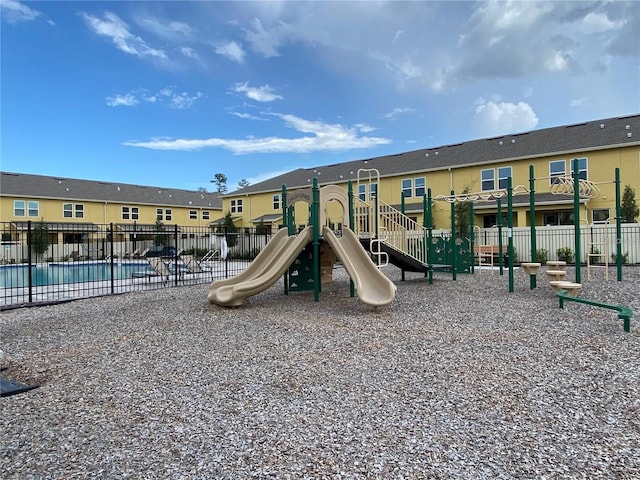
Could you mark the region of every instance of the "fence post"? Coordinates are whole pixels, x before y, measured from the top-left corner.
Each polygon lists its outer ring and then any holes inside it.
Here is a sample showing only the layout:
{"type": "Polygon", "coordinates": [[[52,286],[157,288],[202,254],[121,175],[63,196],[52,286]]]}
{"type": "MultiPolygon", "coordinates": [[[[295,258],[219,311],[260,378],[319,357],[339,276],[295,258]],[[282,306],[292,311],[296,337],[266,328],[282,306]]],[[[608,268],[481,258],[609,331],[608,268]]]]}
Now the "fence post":
{"type": "MultiPolygon", "coordinates": [[[[529,165],[530,187],[530,195],[529,199],[530,203],[530,231],[531,253],[531,262],[537,262],[537,252],[536,235],[535,226],[536,222],[535,213],[535,188],[534,165],[529,165]]],[[[537,287],[537,275],[530,275],[530,289],[533,289],[537,287]]]]}
{"type": "Polygon", "coordinates": [[[621,215],[620,172],[620,168],[615,168],[615,184],[616,206],[616,258],[617,280],[622,282],[622,259],[621,228],[622,217],[621,215]]]}
{"type": "Polygon", "coordinates": [[[27,244],[28,252],[27,250],[28,270],[28,295],[29,303],[32,303],[33,299],[33,294],[32,290],[33,286],[32,263],[32,222],[30,219],[27,223],[27,244]]]}
{"type": "Polygon", "coordinates": [[[174,238],[174,249],[175,247],[174,257],[173,262],[174,260],[174,286],[178,286],[179,273],[178,268],[178,226],[176,223],[174,226],[174,230],[173,234],[174,238]]]}
{"type": "Polygon", "coordinates": [[[575,244],[575,279],[576,283],[581,283],[581,245],[580,222],[580,191],[579,160],[576,158],[571,161],[573,169],[573,181],[574,195],[573,210],[574,214],[575,244]]]}
{"type": "Polygon", "coordinates": [[[110,223],[109,228],[109,242],[110,248],[109,246],[110,253],[109,257],[110,261],[110,282],[111,294],[114,294],[115,290],[114,271],[114,242],[113,223],[110,223]]]}

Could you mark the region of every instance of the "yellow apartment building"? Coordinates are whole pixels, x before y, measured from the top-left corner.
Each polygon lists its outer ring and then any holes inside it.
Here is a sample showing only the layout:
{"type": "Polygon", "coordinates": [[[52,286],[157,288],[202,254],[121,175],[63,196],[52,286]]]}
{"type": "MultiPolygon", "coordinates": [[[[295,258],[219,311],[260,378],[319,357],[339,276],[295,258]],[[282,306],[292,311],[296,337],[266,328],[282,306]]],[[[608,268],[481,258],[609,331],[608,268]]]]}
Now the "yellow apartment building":
{"type": "MultiPolygon", "coordinates": [[[[580,200],[580,223],[602,222],[615,216],[615,169],[620,168],[621,189],[628,184],[640,194],[640,114],[599,120],[422,149],[393,155],[357,160],[311,168],[301,168],[230,193],[222,198],[222,212],[231,212],[237,226],[245,227],[263,225],[267,230],[276,228],[282,221],[282,185],[286,185],[288,191],[309,187],[316,177],[321,185],[335,184],[346,188],[349,180],[353,182],[354,194],[363,198],[377,196],[381,202],[400,208],[403,194],[405,213],[419,223],[423,223],[423,197],[431,188],[435,228],[448,228],[451,224],[451,204],[437,198],[465,192],[483,194],[506,188],[509,176],[518,195],[513,196],[514,227],[531,226],[529,189],[530,185],[530,164],[534,167],[535,225],[574,225],[572,186],[563,179],[571,175],[574,159],[578,159],[578,173],[586,189],[580,200]]],[[[497,200],[474,201],[474,226],[491,227],[497,223],[497,200]]],[[[299,225],[307,224],[308,206],[302,202],[295,207],[295,222],[299,225]]],[[[329,222],[339,229],[340,211],[328,211],[329,222]]],[[[508,204],[505,198],[502,202],[504,215],[508,204]]]]}
{"type": "Polygon", "coordinates": [[[19,173],[0,172],[0,212],[2,224],[2,243],[6,245],[26,242],[25,235],[28,222],[37,223],[46,222],[51,244],[73,244],[82,242],[81,236],[86,236],[89,231],[94,236],[106,236],[108,225],[113,224],[114,241],[123,241],[140,231],[142,241],[145,232],[153,232],[159,222],[170,231],[174,226],[187,227],[212,227],[223,219],[220,194],[169,188],[36,175],[19,173]]]}

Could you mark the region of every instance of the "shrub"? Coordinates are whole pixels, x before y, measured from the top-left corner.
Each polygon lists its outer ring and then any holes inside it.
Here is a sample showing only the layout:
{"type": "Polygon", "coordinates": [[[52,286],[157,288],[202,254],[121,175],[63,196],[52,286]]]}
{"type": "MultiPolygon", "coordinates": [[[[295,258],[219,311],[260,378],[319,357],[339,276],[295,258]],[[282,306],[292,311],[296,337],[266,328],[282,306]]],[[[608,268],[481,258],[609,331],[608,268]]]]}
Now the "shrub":
{"type": "MultiPolygon", "coordinates": [[[[624,264],[628,264],[629,262],[629,256],[628,252],[624,252],[626,253],[622,254],[622,263],[624,264]]],[[[617,261],[617,257],[616,253],[613,253],[611,256],[614,263],[617,261]]]]}
{"type": "Polygon", "coordinates": [[[572,249],[568,247],[563,247],[558,249],[557,248],[556,254],[557,253],[558,258],[560,261],[564,261],[568,263],[571,263],[573,259],[574,254],[572,249]]]}
{"type": "Polygon", "coordinates": [[[546,263],[548,259],[548,250],[543,248],[539,249],[537,249],[536,252],[537,261],[541,263],[541,265],[547,264],[546,263]]]}

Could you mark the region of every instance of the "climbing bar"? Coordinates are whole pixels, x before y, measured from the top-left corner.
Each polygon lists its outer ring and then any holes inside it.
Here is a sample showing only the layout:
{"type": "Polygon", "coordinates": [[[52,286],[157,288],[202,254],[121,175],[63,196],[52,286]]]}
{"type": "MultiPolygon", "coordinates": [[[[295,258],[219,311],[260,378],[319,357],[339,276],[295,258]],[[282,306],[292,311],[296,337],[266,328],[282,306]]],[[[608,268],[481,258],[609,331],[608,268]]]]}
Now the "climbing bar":
{"type": "Polygon", "coordinates": [[[613,310],[618,312],[618,318],[624,321],[624,331],[630,333],[630,322],[632,314],[632,310],[628,307],[620,305],[614,305],[578,297],[571,296],[566,290],[561,290],[556,293],[559,299],[559,308],[564,308],[564,301],[571,301],[584,304],[603,308],[613,310]]]}
{"type": "MultiPolygon", "coordinates": [[[[439,195],[433,198],[436,200],[444,201],[449,203],[487,201],[495,200],[507,197],[507,189],[500,189],[498,190],[487,191],[449,195],[439,195]]],[[[518,185],[513,188],[513,195],[529,193],[529,190],[525,187],[521,185],[518,185]]]]}
{"type": "MultiPolygon", "coordinates": [[[[559,195],[574,195],[574,181],[572,177],[562,176],[557,177],[552,177],[553,181],[550,190],[552,194],[559,195]]],[[[579,194],[581,198],[596,198],[600,195],[600,190],[597,184],[594,182],[587,180],[579,179],[579,194]]]]}

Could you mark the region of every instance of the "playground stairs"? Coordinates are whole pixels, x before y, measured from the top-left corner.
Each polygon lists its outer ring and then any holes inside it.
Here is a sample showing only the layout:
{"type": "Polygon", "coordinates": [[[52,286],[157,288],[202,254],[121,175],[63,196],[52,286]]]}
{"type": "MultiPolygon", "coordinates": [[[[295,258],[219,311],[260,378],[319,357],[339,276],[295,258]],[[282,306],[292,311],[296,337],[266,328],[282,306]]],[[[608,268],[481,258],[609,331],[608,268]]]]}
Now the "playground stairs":
{"type": "Polygon", "coordinates": [[[428,272],[427,243],[428,233],[426,228],[422,226],[392,206],[374,198],[367,202],[356,198],[355,213],[355,224],[356,232],[364,248],[371,253],[374,260],[380,265],[390,263],[406,271],[421,272],[428,272]]]}

